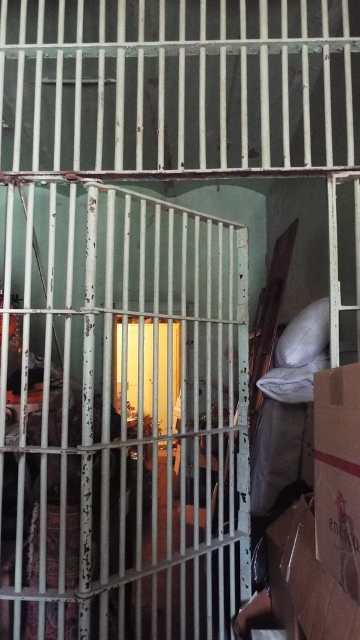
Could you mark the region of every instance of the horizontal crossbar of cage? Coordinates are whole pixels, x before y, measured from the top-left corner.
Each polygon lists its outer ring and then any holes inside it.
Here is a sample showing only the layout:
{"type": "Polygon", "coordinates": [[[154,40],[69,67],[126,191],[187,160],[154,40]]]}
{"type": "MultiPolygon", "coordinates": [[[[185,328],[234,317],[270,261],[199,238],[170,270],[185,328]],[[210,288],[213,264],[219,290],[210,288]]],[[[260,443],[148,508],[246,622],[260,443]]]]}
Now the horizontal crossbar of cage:
{"type": "MultiPolygon", "coordinates": [[[[0,186],[5,186],[19,181],[25,184],[35,183],[40,186],[44,186],[51,182],[70,183],[82,183],[92,180],[99,180],[99,189],[104,181],[154,181],[169,182],[175,180],[184,180],[195,179],[202,180],[259,177],[265,178],[286,177],[328,177],[334,174],[346,172],[350,175],[360,173],[360,165],[350,166],[346,165],[330,166],[323,165],[310,167],[299,166],[289,167],[276,166],[265,169],[261,167],[252,167],[244,169],[237,167],[225,169],[216,168],[198,169],[184,168],[180,170],[125,170],[121,171],[109,170],[97,171],[93,170],[83,171],[15,171],[0,172],[0,186]]],[[[147,199],[146,193],[143,199],[147,199]]]]}
{"type": "Polygon", "coordinates": [[[106,57],[115,58],[119,50],[124,50],[127,57],[136,57],[140,49],[146,57],[158,57],[160,49],[165,51],[166,56],[178,56],[180,50],[185,51],[186,56],[196,56],[200,54],[200,49],[205,50],[208,55],[219,55],[221,49],[229,55],[238,55],[242,47],[246,47],[249,54],[259,54],[261,46],[267,46],[270,54],[280,54],[283,46],[288,46],[288,54],[300,54],[303,46],[307,46],[310,53],[322,53],[324,46],[329,46],[331,52],[341,52],[347,44],[352,52],[360,52],[360,39],[352,37],[336,37],[322,38],[287,38],[261,39],[207,40],[203,41],[193,40],[165,41],[135,42],[116,43],[112,42],[106,43],[72,43],[56,44],[52,43],[38,44],[11,44],[0,46],[0,52],[4,52],[7,58],[18,58],[20,52],[24,52],[27,57],[35,58],[38,51],[42,52],[45,58],[56,58],[59,51],[63,52],[65,57],[71,58],[76,57],[76,52],[81,50],[83,57],[98,58],[100,51],[104,51],[106,57]]]}
{"type": "Polygon", "coordinates": [[[11,600],[34,601],[72,602],[78,602],[79,600],[74,589],[68,589],[60,594],[57,589],[49,588],[43,593],[39,593],[38,589],[34,587],[23,587],[20,593],[12,586],[2,586],[0,589],[0,600],[11,600]]]}
{"type": "Polygon", "coordinates": [[[359,179],[360,177],[360,171],[355,169],[354,171],[350,170],[351,169],[347,169],[344,171],[338,172],[338,171],[334,173],[332,177],[335,178],[336,182],[342,182],[350,180],[359,179]]]}
{"type": "Polygon", "coordinates": [[[186,316],[174,314],[165,314],[149,312],[138,312],[121,309],[113,309],[97,307],[92,308],[87,310],[87,314],[92,314],[111,313],[115,315],[125,315],[128,317],[145,318],[155,318],[167,320],[184,321],[194,322],[235,326],[242,326],[246,323],[241,321],[213,318],[209,318],[197,316],[186,316]]]}
{"type": "MultiPolygon", "coordinates": [[[[80,310],[68,309],[41,308],[36,309],[36,308],[27,309],[21,308],[0,308],[0,315],[8,314],[13,315],[37,315],[41,314],[48,315],[64,315],[68,317],[75,315],[83,316],[88,314],[89,312],[82,308],[80,310]]],[[[101,312],[93,311],[94,314],[98,314],[101,312]]]]}
{"type": "Polygon", "coordinates": [[[339,311],[356,311],[360,310],[360,306],[358,305],[341,305],[338,307],[339,311]]]}
{"type": "Polygon", "coordinates": [[[220,428],[216,428],[200,430],[192,430],[182,433],[163,434],[155,437],[136,438],[124,440],[115,440],[108,443],[95,443],[89,446],[78,445],[78,447],[56,447],[52,446],[44,447],[27,445],[29,446],[20,447],[15,444],[0,447],[0,452],[6,453],[27,454],[57,454],[80,455],[84,453],[95,453],[102,450],[109,449],[119,449],[137,446],[147,444],[158,444],[165,441],[175,442],[187,439],[191,439],[222,434],[226,435],[232,432],[236,432],[246,427],[243,425],[233,425],[229,426],[225,425],[220,428]]]}
{"type": "Polygon", "coordinates": [[[222,539],[216,538],[212,538],[210,545],[205,542],[201,543],[197,549],[191,548],[186,549],[185,554],[174,553],[170,559],[162,559],[158,560],[156,565],[148,563],[143,565],[142,569],[139,571],[132,569],[127,570],[125,576],[113,575],[106,585],[100,584],[99,581],[93,582],[91,591],[85,593],[77,592],[75,593],[81,600],[93,597],[101,593],[138,580],[148,576],[202,556],[210,552],[216,551],[239,541],[248,535],[242,531],[238,530],[233,535],[225,534],[222,539]]]}
{"type": "Polygon", "coordinates": [[[131,196],[132,200],[139,202],[146,200],[147,205],[157,206],[168,213],[170,209],[177,213],[182,214],[186,213],[189,218],[198,218],[206,222],[211,221],[217,225],[220,221],[224,227],[233,227],[235,230],[247,228],[243,224],[217,217],[210,214],[207,214],[162,200],[138,193],[121,187],[116,185],[104,184],[100,184],[96,181],[94,182],[85,180],[81,184],[87,189],[91,187],[95,187],[99,189],[99,192],[115,191],[124,197],[127,195],[131,196]]]}

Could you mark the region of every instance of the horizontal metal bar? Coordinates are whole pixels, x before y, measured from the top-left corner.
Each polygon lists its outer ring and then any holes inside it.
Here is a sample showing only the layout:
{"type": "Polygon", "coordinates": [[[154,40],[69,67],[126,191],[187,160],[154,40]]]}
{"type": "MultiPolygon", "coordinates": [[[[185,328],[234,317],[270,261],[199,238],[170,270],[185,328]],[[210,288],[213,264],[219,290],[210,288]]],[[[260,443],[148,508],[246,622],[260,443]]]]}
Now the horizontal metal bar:
{"type": "MultiPolygon", "coordinates": [[[[0,315],[8,313],[11,315],[36,315],[40,314],[49,315],[64,315],[68,317],[75,315],[80,315],[82,316],[86,314],[86,310],[82,309],[81,310],[65,309],[44,308],[34,309],[12,308],[0,308],[0,315]]],[[[100,311],[98,312],[95,311],[94,313],[100,313],[100,311]]]]}
{"type": "Polygon", "coordinates": [[[99,180],[99,187],[104,186],[101,181],[160,181],[165,182],[175,180],[184,180],[195,179],[204,180],[208,179],[260,177],[264,178],[285,177],[327,177],[332,174],[348,172],[350,174],[360,173],[360,165],[350,167],[346,165],[330,166],[323,165],[310,167],[296,166],[290,168],[284,167],[271,167],[267,169],[256,167],[243,169],[239,167],[226,169],[212,168],[202,170],[188,168],[181,170],[146,170],[138,171],[134,170],[114,171],[110,170],[96,171],[31,172],[33,171],[0,172],[0,186],[5,186],[19,180],[25,184],[34,182],[35,184],[44,186],[51,181],[58,181],[68,183],[80,183],[84,184],[88,181],[99,180]]]}
{"type": "Polygon", "coordinates": [[[210,435],[227,434],[231,432],[237,432],[244,427],[240,425],[226,426],[220,428],[206,429],[199,431],[190,430],[186,432],[181,433],[161,434],[161,436],[129,439],[125,440],[115,440],[109,443],[97,443],[87,446],[80,445],[77,447],[52,447],[26,446],[22,447],[15,445],[7,445],[0,448],[0,452],[22,454],[32,453],[41,455],[46,454],[62,454],[77,455],[85,452],[92,453],[106,449],[121,449],[134,446],[167,441],[174,442],[184,439],[200,438],[202,436],[210,435]]]}
{"type": "Polygon", "coordinates": [[[44,593],[39,594],[38,588],[30,587],[23,587],[20,592],[15,592],[15,588],[10,586],[6,587],[0,587],[0,600],[11,600],[34,601],[74,602],[78,602],[79,598],[75,594],[75,589],[68,589],[63,593],[61,594],[55,589],[48,588],[44,593]]]}
{"type": "Polygon", "coordinates": [[[339,311],[347,311],[360,310],[360,306],[356,305],[340,305],[339,307],[339,311]]]}
{"type": "Polygon", "coordinates": [[[143,565],[141,572],[130,568],[122,579],[118,575],[112,576],[107,585],[102,585],[96,581],[93,582],[93,587],[91,591],[83,594],[79,592],[76,593],[80,600],[97,595],[104,591],[116,588],[121,585],[136,581],[142,578],[175,566],[203,555],[239,541],[248,534],[238,530],[234,535],[227,534],[223,536],[222,540],[215,538],[212,539],[210,544],[201,543],[197,549],[191,548],[186,549],[185,554],[174,553],[170,559],[159,559],[156,565],[149,563],[143,565]]]}
{"type": "Polygon", "coordinates": [[[90,312],[98,314],[103,313],[111,313],[115,315],[127,315],[128,317],[149,318],[169,319],[181,321],[201,322],[205,323],[230,325],[235,326],[241,326],[245,323],[234,320],[228,320],[213,318],[208,318],[193,316],[189,316],[173,315],[140,311],[138,312],[120,309],[112,309],[97,307],[93,307],[95,308],[90,312]]]}
{"type": "Polygon", "coordinates": [[[139,50],[143,50],[145,56],[158,57],[160,47],[165,50],[165,54],[169,56],[178,56],[180,49],[184,50],[186,55],[198,56],[201,48],[205,49],[207,55],[219,55],[220,49],[225,49],[227,55],[238,55],[242,47],[246,47],[249,54],[258,54],[261,46],[268,45],[270,54],[280,54],[283,46],[287,45],[289,54],[299,54],[303,45],[309,46],[309,53],[321,53],[324,47],[328,45],[331,52],[339,52],[343,50],[345,45],[349,45],[352,52],[360,52],[360,38],[342,37],[331,37],[327,38],[286,38],[266,39],[206,40],[202,41],[192,40],[112,43],[68,43],[58,44],[54,43],[38,44],[8,44],[0,47],[0,52],[4,52],[7,58],[18,58],[20,52],[24,52],[27,57],[36,57],[37,51],[42,51],[45,58],[56,58],[59,51],[63,51],[65,57],[71,58],[76,56],[76,51],[81,51],[83,57],[98,58],[100,51],[104,51],[106,57],[116,57],[119,50],[124,50],[127,57],[137,57],[139,50]]]}

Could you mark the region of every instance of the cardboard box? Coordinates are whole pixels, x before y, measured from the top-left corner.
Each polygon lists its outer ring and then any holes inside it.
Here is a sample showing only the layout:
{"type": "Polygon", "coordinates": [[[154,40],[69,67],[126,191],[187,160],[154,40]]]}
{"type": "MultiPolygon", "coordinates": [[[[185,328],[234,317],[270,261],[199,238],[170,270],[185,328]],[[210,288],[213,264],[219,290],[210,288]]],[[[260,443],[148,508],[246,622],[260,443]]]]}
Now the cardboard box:
{"type": "Polygon", "coordinates": [[[315,374],[314,396],[315,400],[315,485],[317,557],[322,565],[356,602],[360,603],[360,437],[360,364],[353,364],[315,374]]]}
{"type": "Polygon", "coordinates": [[[282,546],[286,531],[286,541],[284,545],[280,564],[281,572],[285,579],[296,615],[307,640],[360,640],[360,609],[323,568],[316,558],[315,553],[315,518],[303,497],[296,507],[291,509],[293,516],[289,524],[289,511],[270,526],[266,533],[275,545],[277,540],[282,546]]]}

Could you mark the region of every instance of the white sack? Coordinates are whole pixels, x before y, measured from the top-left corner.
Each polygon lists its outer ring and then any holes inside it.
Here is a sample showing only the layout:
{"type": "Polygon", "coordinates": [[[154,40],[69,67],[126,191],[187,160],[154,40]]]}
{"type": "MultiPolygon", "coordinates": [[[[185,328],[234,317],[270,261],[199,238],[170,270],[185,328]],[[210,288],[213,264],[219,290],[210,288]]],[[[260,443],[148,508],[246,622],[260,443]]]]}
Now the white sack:
{"type": "Polygon", "coordinates": [[[327,352],[324,352],[312,362],[304,366],[295,368],[285,367],[275,368],[271,370],[258,380],[257,386],[266,396],[283,403],[289,404],[313,402],[314,398],[314,373],[329,368],[329,358],[327,352]]]}
{"type": "Polygon", "coordinates": [[[298,479],[300,458],[301,457],[306,408],[305,404],[293,405],[286,405],[272,400],[266,399],[263,405],[253,458],[251,473],[250,496],[252,516],[265,516],[274,504],[281,490],[298,479]]]}
{"type": "Polygon", "coordinates": [[[275,367],[301,367],[313,361],[317,356],[323,352],[329,341],[330,333],[329,304],[329,298],[325,297],[312,303],[300,312],[288,325],[279,339],[275,351],[275,367]]]}

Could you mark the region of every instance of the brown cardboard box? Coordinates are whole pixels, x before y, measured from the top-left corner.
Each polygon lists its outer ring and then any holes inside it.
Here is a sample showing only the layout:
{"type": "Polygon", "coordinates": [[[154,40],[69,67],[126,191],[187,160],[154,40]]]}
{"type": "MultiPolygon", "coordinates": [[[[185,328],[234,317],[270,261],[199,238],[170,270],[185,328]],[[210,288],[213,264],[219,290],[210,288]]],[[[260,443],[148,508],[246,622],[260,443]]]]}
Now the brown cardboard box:
{"type": "Polygon", "coordinates": [[[303,497],[296,507],[292,509],[293,516],[289,525],[288,512],[269,527],[267,534],[275,545],[278,539],[280,547],[287,532],[280,563],[281,571],[285,579],[296,615],[307,640],[360,640],[360,609],[323,568],[315,556],[315,522],[314,517],[303,497]]]}
{"type": "Polygon", "coordinates": [[[317,558],[322,565],[356,602],[360,603],[360,473],[360,364],[353,364],[315,374],[314,396],[315,400],[315,480],[317,558]]]}

